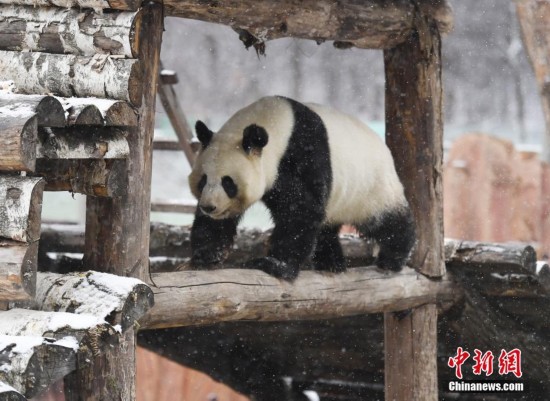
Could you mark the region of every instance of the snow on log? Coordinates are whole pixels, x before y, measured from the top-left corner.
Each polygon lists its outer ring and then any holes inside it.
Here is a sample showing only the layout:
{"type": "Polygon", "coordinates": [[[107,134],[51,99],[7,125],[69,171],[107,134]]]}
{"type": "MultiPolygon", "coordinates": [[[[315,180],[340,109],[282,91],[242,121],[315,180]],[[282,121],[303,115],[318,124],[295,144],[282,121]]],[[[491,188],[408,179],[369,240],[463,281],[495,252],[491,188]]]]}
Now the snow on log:
{"type": "Polygon", "coordinates": [[[0,365],[0,379],[16,388],[30,398],[47,389],[48,386],[76,369],[76,353],[78,346],[77,339],[69,335],[58,340],[37,336],[22,336],[0,335],[0,355],[4,358],[0,365]]]}
{"type": "Polygon", "coordinates": [[[148,329],[207,324],[237,320],[272,321],[322,319],[403,310],[429,303],[454,302],[461,294],[459,287],[446,276],[439,281],[433,281],[407,267],[401,273],[387,273],[372,267],[351,268],[345,273],[335,274],[324,272],[302,271],[293,283],[278,279],[258,270],[228,269],[209,271],[188,271],[153,274],[155,305],[140,321],[140,327],[148,329]]]}
{"type": "Polygon", "coordinates": [[[486,243],[449,239],[445,239],[445,259],[449,267],[462,267],[471,269],[481,274],[486,273],[515,274],[529,274],[533,275],[536,269],[536,253],[533,247],[529,245],[512,243],[504,244],[486,243]]]}
{"type": "Polygon", "coordinates": [[[0,5],[0,50],[39,52],[92,56],[97,53],[102,54],[120,55],[130,58],[135,58],[137,54],[137,44],[134,39],[135,26],[139,23],[141,13],[131,12],[96,13],[91,10],[83,10],[79,8],[56,8],[31,6],[27,7],[8,5],[0,5]]]}
{"type": "Polygon", "coordinates": [[[93,98],[76,98],[58,98],[68,115],[68,121],[69,125],[96,125],[119,126],[137,126],[137,115],[135,110],[126,102],[107,99],[93,98]]]}
{"type": "Polygon", "coordinates": [[[127,159],[129,152],[129,147],[126,137],[126,133],[123,129],[113,128],[108,129],[97,127],[75,127],[62,129],[54,128],[43,128],[39,130],[39,140],[36,151],[37,158],[56,159],[127,159]]]}
{"type": "Polygon", "coordinates": [[[28,95],[4,94],[0,92],[0,114],[2,109],[6,110],[10,110],[14,113],[16,113],[18,109],[29,109],[37,115],[37,122],[38,126],[51,127],[62,127],[66,125],[65,114],[63,108],[60,103],[55,97],[39,95],[28,95]]]}
{"type": "Polygon", "coordinates": [[[39,240],[40,235],[42,196],[44,182],[41,178],[16,176],[0,176],[0,237],[17,241],[29,243],[39,240]]]}
{"type": "Polygon", "coordinates": [[[128,184],[127,173],[127,164],[125,160],[113,159],[102,159],[96,160],[90,159],[84,160],[48,159],[38,159],[36,166],[36,174],[42,176],[46,180],[45,191],[68,191],[74,193],[80,193],[85,195],[105,197],[118,197],[122,196],[126,193],[128,184]]]}
{"type": "Polygon", "coordinates": [[[36,288],[36,280],[38,243],[34,242],[29,244],[0,238],[0,301],[23,301],[33,299],[36,288]]]}
{"type": "Polygon", "coordinates": [[[90,271],[85,273],[76,273],[64,275],[43,272],[38,274],[36,300],[42,311],[68,311],[78,314],[89,314],[105,319],[112,325],[120,325],[123,331],[133,326],[135,322],[145,314],[153,304],[153,293],[149,287],[138,279],[117,276],[110,274],[90,271]]]}
{"type": "Polygon", "coordinates": [[[73,8],[85,9],[89,8],[99,13],[104,9],[127,10],[137,10],[140,6],[141,2],[136,0],[0,0],[0,4],[13,5],[19,5],[37,7],[50,7],[73,8]]]}
{"type": "Polygon", "coordinates": [[[15,389],[4,382],[0,380],[0,400],[7,401],[26,401],[27,399],[19,392],[15,389]]]}
{"type": "MultiPolygon", "coordinates": [[[[413,24],[415,3],[396,0],[382,1],[374,0],[360,1],[345,0],[336,2],[329,0],[307,0],[298,2],[291,0],[273,2],[268,0],[249,0],[236,2],[229,0],[210,2],[199,0],[164,0],[166,15],[200,20],[228,25],[237,30],[247,46],[263,41],[285,37],[291,37],[315,40],[319,42],[330,40],[341,42],[363,48],[390,48],[405,41],[413,31],[413,24]]],[[[450,8],[446,1],[429,2],[418,1],[420,10],[433,16],[441,32],[448,32],[452,27],[452,16],[450,8]]]]}
{"type": "Polygon", "coordinates": [[[17,104],[0,106],[0,170],[32,171],[35,168],[37,132],[37,119],[35,111],[26,104],[17,104]]]}
{"type": "Polygon", "coordinates": [[[139,61],[134,59],[122,59],[109,55],[82,56],[51,54],[36,52],[22,52],[0,51],[0,69],[3,73],[3,78],[15,81],[15,92],[22,94],[52,94],[65,97],[95,97],[129,101],[134,105],[139,106],[141,102],[142,87],[141,70],[139,61]]]}

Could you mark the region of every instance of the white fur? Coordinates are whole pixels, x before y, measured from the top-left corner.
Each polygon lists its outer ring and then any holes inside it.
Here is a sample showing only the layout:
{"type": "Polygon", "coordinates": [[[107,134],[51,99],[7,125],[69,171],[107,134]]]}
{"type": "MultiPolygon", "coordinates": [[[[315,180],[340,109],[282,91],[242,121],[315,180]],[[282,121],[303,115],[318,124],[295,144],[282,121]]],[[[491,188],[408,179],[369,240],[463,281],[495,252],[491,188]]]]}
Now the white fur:
{"type": "MultiPolygon", "coordinates": [[[[199,154],[190,177],[190,185],[196,196],[196,184],[204,172],[208,180],[198,203],[218,206],[213,218],[223,218],[241,213],[271,188],[276,180],[279,163],[285,152],[294,126],[293,110],[287,100],[276,97],[265,97],[236,113],[214,136],[208,147],[199,154]],[[256,124],[266,129],[269,139],[260,156],[252,154],[246,155],[241,146],[243,129],[252,124],[256,124]],[[238,200],[228,198],[221,185],[221,178],[226,175],[232,177],[239,187],[238,200]]],[[[337,224],[363,222],[371,218],[380,217],[384,212],[406,204],[402,186],[394,169],[392,156],[383,141],[363,123],[351,116],[329,108],[313,104],[307,104],[323,121],[328,133],[333,179],[333,183],[327,207],[327,222],[337,224]]]]}

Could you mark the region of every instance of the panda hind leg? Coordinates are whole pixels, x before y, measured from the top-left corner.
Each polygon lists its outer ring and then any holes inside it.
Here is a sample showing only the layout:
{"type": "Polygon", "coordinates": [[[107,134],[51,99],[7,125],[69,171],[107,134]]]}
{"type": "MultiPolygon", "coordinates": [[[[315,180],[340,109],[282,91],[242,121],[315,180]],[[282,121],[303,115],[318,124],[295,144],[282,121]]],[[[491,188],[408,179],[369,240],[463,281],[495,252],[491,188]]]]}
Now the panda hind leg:
{"type": "Polygon", "coordinates": [[[400,271],[407,261],[416,239],[415,230],[415,223],[409,208],[400,208],[386,213],[374,223],[359,225],[359,231],[365,236],[376,240],[380,248],[376,264],[380,269],[395,271],[400,271]]]}
{"type": "Polygon", "coordinates": [[[317,237],[316,245],[312,260],[313,263],[316,270],[335,272],[342,272],[346,270],[344,254],[338,237],[341,225],[337,225],[333,226],[323,226],[317,237]]]}

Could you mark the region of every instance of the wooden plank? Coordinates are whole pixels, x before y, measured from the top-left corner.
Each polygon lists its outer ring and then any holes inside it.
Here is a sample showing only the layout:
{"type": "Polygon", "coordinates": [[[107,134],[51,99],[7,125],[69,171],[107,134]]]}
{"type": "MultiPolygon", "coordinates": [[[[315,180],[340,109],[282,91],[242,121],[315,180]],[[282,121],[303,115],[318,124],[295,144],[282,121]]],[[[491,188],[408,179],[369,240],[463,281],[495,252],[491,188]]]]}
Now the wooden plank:
{"type": "Polygon", "coordinates": [[[99,12],[104,9],[129,10],[135,10],[139,9],[141,2],[136,0],[0,0],[0,4],[24,6],[43,7],[52,7],[73,8],[84,9],[89,8],[99,12]]]}
{"type": "MultiPolygon", "coordinates": [[[[364,48],[390,48],[406,40],[413,30],[414,7],[413,2],[397,0],[386,1],[370,0],[360,2],[349,0],[335,2],[328,0],[305,0],[299,2],[288,0],[274,2],[267,0],[250,0],[242,1],[222,0],[214,2],[207,2],[199,0],[165,0],[166,15],[195,19],[228,25],[239,31],[244,38],[248,36],[247,46],[253,45],[255,40],[261,42],[283,37],[293,37],[319,41],[332,40],[364,48]]],[[[437,1],[430,9],[441,31],[446,32],[452,28],[452,17],[447,1],[437,1]]]]}
{"type": "Polygon", "coordinates": [[[73,128],[43,128],[39,129],[39,140],[36,148],[37,158],[52,159],[127,159],[130,152],[128,142],[126,138],[127,134],[125,130],[118,128],[82,127],[75,127],[73,128]]]}
{"type": "Polygon", "coordinates": [[[129,58],[134,58],[137,53],[137,45],[134,40],[134,30],[136,21],[140,16],[139,12],[128,12],[96,13],[91,10],[82,10],[78,8],[39,7],[29,6],[0,5],[0,50],[41,52],[87,56],[98,54],[120,55],[129,58]]]}
{"type": "MultiPolygon", "coordinates": [[[[80,193],[86,195],[102,197],[122,197],[127,191],[128,182],[127,175],[127,164],[125,160],[111,159],[89,160],[43,159],[38,159],[35,172],[46,180],[45,191],[68,191],[72,193],[80,193]]],[[[81,252],[83,251],[84,243],[82,235],[82,247],[81,252]]]]}
{"type": "Polygon", "coordinates": [[[451,302],[460,296],[460,289],[451,280],[433,281],[407,267],[402,272],[389,274],[370,267],[352,268],[344,273],[337,274],[302,271],[297,279],[292,283],[274,278],[261,271],[225,269],[210,271],[188,271],[153,274],[155,305],[147,315],[140,320],[140,327],[150,329],[215,323],[223,321],[239,320],[272,321],[330,318],[388,311],[397,311],[433,302],[451,302]]]}
{"type": "Polygon", "coordinates": [[[3,73],[3,78],[15,82],[15,93],[26,94],[51,94],[67,97],[97,97],[128,101],[134,105],[139,106],[141,101],[142,82],[141,68],[138,61],[134,59],[121,59],[106,55],[92,56],[82,56],[51,54],[36,52],[22,52],[0,51],[0,69],[3,73]],[[52,76],[65,78],[63,79],[51,79],[52,76]]]}
{"type": "MultiPolygon", "coordinates": [[[[441,77],[441,40],[437,22],[418,5],[413,13],[414,31],[405,42],[384,52],[386,80],[386,141],[393,154],[398,173],[402,181],[417,224],[417,241],[410,263],[417,271],[430,277],[441,277],[445,272],[443,253],[442,167],[443,145],[441,104],[442,100],[441,77]]],[[[386,335],[385,342],[386,361],[385,374],[385,400],[434,401],[438,400],[437,373],[437,328],[437,311],[434,305],[424,305],[412,309],[406,317],[390,313],[384,314],[386,335]]]]}
{"type": "Polygon", "coordinates": [[[0,237],[26,243],[30,243],[38,240],[40,236],[42,197],[44,182],[41,178],[14,176],[5,176],[0,176],[0,237]]]}
{"type": "Polygon", "coordinates": [[[196,203],[173,202],[161,201],[157,201],[153,200],[151,206],[151,211],[156,212],[184,213],[190,214],[194,214],[196,210],[196,203]]]}
{"type": "Polygon", "coordinates": [[[193,165],[196,157],[196,153],[191,146],[191,142],[193,139],[193,134],[188,124],[188,120],[183,111],[182,107],[174,90],[171,84],[164,84],[161,77],[158,87],[159,98],[165,110],[178,138],[179,144],[191,166],[193,165]]]}
{"type": "Polygon", "coordinates": [[[36,151],[35,146],[37,139],[37,119],[35,111],[26,105],[22,104],[17,104],[12,106],[8,105],[0,108],[0,170],[32,171],[35,167],[36,151]]]}
{"type": "Polygon", "coordinates": [[[59,101],[54,96],[32,95],[21,95],[5,93],[0,92],[0,109],[5,108],[13,110],[20,108],[26,108],[32,110],[37,116],[37,123],[39,127],[62,127],[66,125],[65,113],[59,101]]]}
{"type": "Polygon", "coordinates": [[[36,287],[37,257],[38,253],[38,242],[34,242],[29,244],[0,238],[0,301],[26,301],[34,299],[36,287]]]}

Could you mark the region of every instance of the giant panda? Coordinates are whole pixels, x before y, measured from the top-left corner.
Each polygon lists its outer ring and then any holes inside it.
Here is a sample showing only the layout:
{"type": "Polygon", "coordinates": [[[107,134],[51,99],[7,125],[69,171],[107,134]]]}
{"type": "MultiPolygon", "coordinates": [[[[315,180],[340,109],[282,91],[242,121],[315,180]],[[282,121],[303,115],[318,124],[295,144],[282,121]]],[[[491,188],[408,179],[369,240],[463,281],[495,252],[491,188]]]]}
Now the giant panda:
{"type": "Polygon", "coordinates": [[[198,268],[216,265],[223,261],[232,247],[238,221],[250,205],[261,200],[269,210],[275,225],[270,240],[270,248],[267,256],[246,262],[246,267],[260,269],[276,277],[291,280],[299,275],[300,267],[310,256],[315,269],[337,272],[345,271],[345,259],[337,236],[342,224],[352,224],[366,237],[376,240],[379,245],[377,264],[379,268],[397,271],[405,264],[415,241],[414,222],[389,150],[380,138],[358,119],[330,108],[315,104],[304,104],[285,97],[274,96],[262,98],[235,113],[215,134],[203,122],[197,121],[195,128],[201,147],[189,177],[190,189],[199,202],[191,231],[192,265],[198,268]]]}

